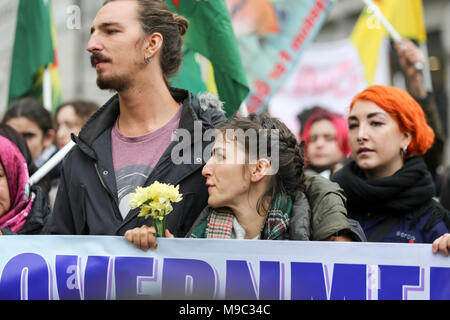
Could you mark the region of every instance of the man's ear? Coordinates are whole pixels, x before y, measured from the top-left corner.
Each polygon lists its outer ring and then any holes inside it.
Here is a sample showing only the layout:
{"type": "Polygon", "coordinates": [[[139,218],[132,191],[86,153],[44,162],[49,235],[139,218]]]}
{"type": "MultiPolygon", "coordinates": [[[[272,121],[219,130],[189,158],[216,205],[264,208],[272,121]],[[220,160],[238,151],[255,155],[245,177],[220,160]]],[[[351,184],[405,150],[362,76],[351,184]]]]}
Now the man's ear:
{"type": "Polygon", "coordinates": [[[270,174],[271,166],[270,160],[263,158],[259,159],[258,159],[256,164],[251,165],[250,171],[251,177],[251,181],[253,182],[257,182],[264,178],[266,176],[270,174]]]}
{"type": "Polygon", "coordinates": [[[149,58],[153,58],[161,48],[163,43],[163,37],[160,33],[156,32],[152,34],[147,36],[146,35],[145,45],[145,49],[146,55],[149,55],[149,58]]]}

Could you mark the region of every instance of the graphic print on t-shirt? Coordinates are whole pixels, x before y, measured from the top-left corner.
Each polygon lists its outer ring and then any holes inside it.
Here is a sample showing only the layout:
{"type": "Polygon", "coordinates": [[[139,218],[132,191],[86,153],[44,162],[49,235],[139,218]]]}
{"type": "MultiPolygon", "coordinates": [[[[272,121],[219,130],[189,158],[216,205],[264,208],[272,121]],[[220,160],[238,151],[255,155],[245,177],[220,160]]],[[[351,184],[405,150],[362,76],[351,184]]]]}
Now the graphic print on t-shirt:
{"type": "Polygon", "coordinates": [[[111,131],[112,157],[115,174],[118,193],[119,207],[123,220],[127,216],[130,210],[129,202],[130,194],[135,192],[136,188],[144,185],[153,170],[157,165],[159,160],[172,141],[173,132],[178,128],[182,108],[181,104],[179,109],[169,122],[160,128],[141,136],[133,137],[127,137],[120,133],[117,119],[111,131]]]}
{"type": "Polygon", "coordinates": [[[121,169],[116,172],[116,178],[118,194],[119,207],[121,214],[124,219],[130,210],[130,207],[128,203],[130,198],[130,194],[135,192],[136,188],[143,185],[151,173],[153,168],[149,166],[138,164],[125,167],[121,169]]]}

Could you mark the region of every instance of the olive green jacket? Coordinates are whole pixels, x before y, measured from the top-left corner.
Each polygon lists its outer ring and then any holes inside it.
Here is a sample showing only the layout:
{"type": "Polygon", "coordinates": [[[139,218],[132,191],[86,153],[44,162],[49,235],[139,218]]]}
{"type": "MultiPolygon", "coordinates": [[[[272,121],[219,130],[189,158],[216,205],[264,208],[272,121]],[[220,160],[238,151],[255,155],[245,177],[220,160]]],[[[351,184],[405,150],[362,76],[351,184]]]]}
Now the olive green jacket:
{"type": "Polygon", "coordinates": [[[319,175],[310,175],[306,174],[306,178],[304,192],[308,201],[310,209],[310,231],[308,239],[316,241],[323,240],[343,230],[350,230],[351,228],[347,218],[346,201],[346,197],[342,188],[337,184],[319,175]]]}

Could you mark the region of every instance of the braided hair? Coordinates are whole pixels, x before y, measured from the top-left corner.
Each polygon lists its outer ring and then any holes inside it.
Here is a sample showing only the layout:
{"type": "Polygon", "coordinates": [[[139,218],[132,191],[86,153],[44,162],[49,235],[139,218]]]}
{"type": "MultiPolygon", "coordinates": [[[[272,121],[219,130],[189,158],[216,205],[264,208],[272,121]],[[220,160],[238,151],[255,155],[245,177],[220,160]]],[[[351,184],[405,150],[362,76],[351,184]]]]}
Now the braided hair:
{"type": "Polygon", "coordinates": [[[257,208],[259,214],[266,212],[270,208],[266,207],[270,202],[266,199],[274,199],[279,192],[294,198],[297,191],[302,190],[304,186],[304,143],[299,144],[294,135],[283,122],[264,113],[260,114],[253,113],[246,117],[233,116],[220,123],[216,128],[222,133],[227,133],[228,129],[248,131],[253,129],[256,133],[257,141],[250,141],[249,136],[245,136],[245,151],[248,157],[254,157],[259,158],[262,152],[266,152],[268,158],[274,161],[278,161],[278,169],[272,176],[271,180],[267,189],[263,195],[258,201],[257,208]],[[266,147],[268,150],[261,150],[261,146],[266,147]],[[249,145],[252,143],[257,145],[255,146],[249,145]]]}

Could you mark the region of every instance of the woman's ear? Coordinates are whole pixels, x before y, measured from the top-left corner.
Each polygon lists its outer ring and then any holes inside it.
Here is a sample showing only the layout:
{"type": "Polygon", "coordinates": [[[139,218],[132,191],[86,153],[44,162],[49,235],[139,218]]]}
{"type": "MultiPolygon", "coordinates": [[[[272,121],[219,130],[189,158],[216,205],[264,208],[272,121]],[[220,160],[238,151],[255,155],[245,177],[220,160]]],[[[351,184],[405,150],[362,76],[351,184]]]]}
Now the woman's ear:
{"type": "Polygon", "coordinates": [[[271,166],[270,160],[263,158],[259,159],[258,159],[256,164],[250,166],[251,180],[253,182],[257,182],[261,180],[266,176],[270,174],[271,166]]]}
{"type": "Polygon", "coordinates": [[[409,145],[412,140],[412,136],[411,132],[407,131],[403,132],[402,144],[401,148],[403,149],[409,145]]]}

